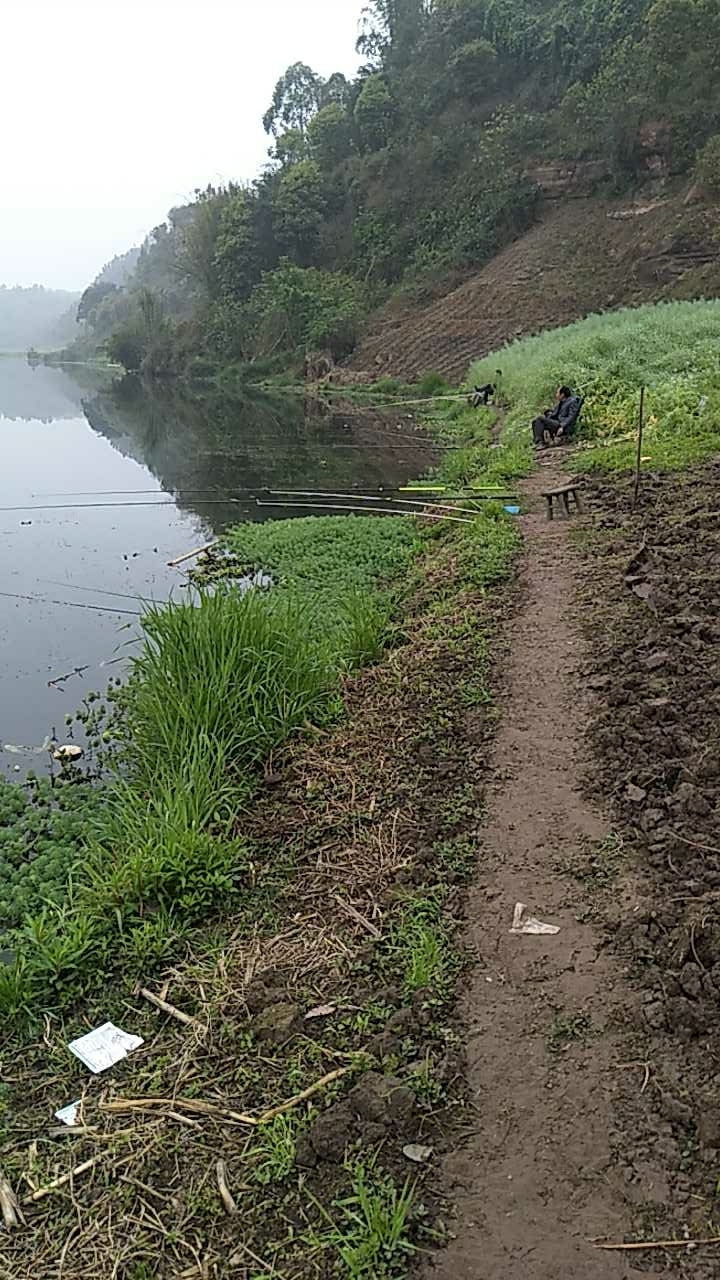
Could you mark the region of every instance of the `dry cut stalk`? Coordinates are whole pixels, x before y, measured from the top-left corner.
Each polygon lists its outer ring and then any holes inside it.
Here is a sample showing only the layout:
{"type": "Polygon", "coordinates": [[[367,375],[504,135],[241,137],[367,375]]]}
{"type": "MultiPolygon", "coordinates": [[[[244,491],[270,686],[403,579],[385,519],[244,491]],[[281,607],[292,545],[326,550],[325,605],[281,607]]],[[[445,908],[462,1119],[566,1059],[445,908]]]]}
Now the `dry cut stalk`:
{"type": "Polygon", "coordinates": [[[56,1190],[64,1186],[75,1178],[96,1166],[107,1158],[107,1153],[103,1153],[85,1162],[43,1187],[39,1188],[24,1198],[23,1203],[30,1204],[39,1201],[56,1190]]]}
{"type": "Polygon", "coordinates": [[[227,1119],[237,1123],[254,1126],[259,1123],[256,1118],[243,1113],[238,1113],[215,1104],[202,1101],[173,1098],[119,1099],[99,1104],[102,1112],[117,1113],[150,1110],[165,1107],[172,1111],[186,1111],[198,1114],[227,1119]]]}
{"type": "Polygon", "coordinates": [[[347,1067],[337,1069],[327,1074],[303,1091],[290,1099],[262,1113],[257,1122],[261,1125],[266,1124],[278,1116],[295,1107],[311,1097],[331,1083],[345,1076],[352,1068],[347,1067]]]}
{"type": "Polygon", "coordinates": [[[116,1099],[109,1102],[100,1102],[99,1109],[104,1112],[113,1113],[152,1110],[159,1108],[168,1108],[168,1114],[183,1111],[203,1115],[254,1127],[268,1123],[279,1115],[294,1108],[323,1089],[329,1084],[347,1075],[353,1068],[346,1067],[336,1069],[322,1077],[300,1093],[255,1117],[244,1113],[239,1113],[205,1101],[174,1098],[116,1099]]]}
{"type": "Polygon", "coordinates": [[[168,562],[168,567],[176,567],[185,562],[211,549],[216,545],[218,540],[216,539],[211,542],[190,551],[168,562]]]}
{"type": "Polygon", "coordinates": [[[201,1031],[205,1032],[208,1029],[199,1020],[185,1013],[162,998],[145,988],[141,988],[139,994],[161,1011],[167,1014],[175,1019],[185,1025],[192,1026],[201,1031]]]}
{"type": "Polygon", "coordinates": [[[350,903],[341,898],[339,895],[332,895],[333,899],[336,903],[347,915],[358,923],[372,936],[377,940],[381,939],[381,932],[376,925],[368,920],[350,903]]]}
{"type": "Polygon", "coordinates": [[[4,1175],[0,1174],[0,1210],[4,1224],[9,1229],[17,1227],[24,1219],[23,1215],[13,1189],[4,1175]]]}
{"type": "Polygon", "coordinates": [[[224,1209],[229,1216],[231,1216],[237,1213],[237,1205],[230,1191],[228,1183],[228,1172],[226,1162],[221,1159],[217,1161],[216,1172],[218,1186],[224,1209]]]}

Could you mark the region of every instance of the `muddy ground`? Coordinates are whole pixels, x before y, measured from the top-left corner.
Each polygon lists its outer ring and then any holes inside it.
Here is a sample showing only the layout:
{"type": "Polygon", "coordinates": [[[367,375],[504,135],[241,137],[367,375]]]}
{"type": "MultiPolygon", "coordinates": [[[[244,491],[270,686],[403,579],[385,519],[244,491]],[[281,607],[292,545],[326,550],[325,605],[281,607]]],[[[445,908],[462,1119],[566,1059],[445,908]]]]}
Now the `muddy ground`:
{"type": "MultiPolygon", "coordinates": [[[[638,1028],[645,1067],[643,1106],[635,1105],[622,1144],[626,1153],[650,1147],[665,1162],[666,1182],[647,1227],[665,1226],[674,1237],[714,1235],[720,1167],[720,751],[720,514],[717,504],[720,461],[677,476],[646,476],[636,512],[631,509],[630,483],[594,484],[587,492],[593,530],[583,549],[584,624],[587,635],[586,683],[596,697],[589,735],[594,759],[588,781],[591,792],[607,797],[624,851],[624,876],[604,914],[609,943],[641,993],[638,1028]]],[[[720,1254],[691,1258],[684,1254],[661,1254],[664,1266],[681,1265],[694,1277],[719,1274],[720,1254]]]]}

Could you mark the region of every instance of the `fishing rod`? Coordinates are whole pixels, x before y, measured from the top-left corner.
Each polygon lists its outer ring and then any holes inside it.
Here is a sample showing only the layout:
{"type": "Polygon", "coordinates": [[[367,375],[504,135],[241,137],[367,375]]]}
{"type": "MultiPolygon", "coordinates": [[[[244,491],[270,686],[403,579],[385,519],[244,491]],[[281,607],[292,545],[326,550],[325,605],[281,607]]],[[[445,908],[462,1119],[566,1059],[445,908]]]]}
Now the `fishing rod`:
{"type": "Polygon", "coordinates": [[[132,611],[121,608],[112,609],[87,603],[58,600],[40,596],[36,596],[0,591],[0,597],[34,603],[49,604],[64,607],[70,607],[113,614],[114,615],[122,614],[137,617],[143,616],[141,611],[132,611]]]}
{"type": "MultiPolygon", "coordinates": [[[[339,511],[369,514],[368,509],[361,506],[356,506],[310,503],[295,503],[269,502],[256,499],[256,505],[260,507],[277,507],[297,509],[305,509],[325,511],[339,511]]],[[[400,511],[390,508],[375,508],[376,513],[418,519],[439,520],[467,524],[473,524],[472,520],[463,518],[443,515],[434,515],[430,512],[400,511]]]]}
{"type": "MultiPolygon", "coordinates": [[[[363,402],[361,398],[356,402],[360,409],[378,411],[389,408],[408,406],[415,406],[440,402],[448,402],[467,401],[470,392],[465,392],[440,394],[432,396],[382,401],[376,404],[363,402]]],[[[312,394],[309,388],[313,386],[320,389],[320,395],[314,398],[347,396],[352,384],[346,386],[321,383],[303,385],[278,387],[271,388],[281,394],[300,395],[312,399],[312,394]]],[[[273,384],[253,384],[260,389],[269,388],[273,384]]],[[[355,384],[356,388],[363,384],[355,384]]]]}
{"type": "MultiPolygon", "coordinates": [[[[152,501],[104,503],[98,502],[84,503],[50,504],[0,507],[0,513],[6,513],[36,511],[69,510],[101,509],[143,507],[176,507],[176,501],[152,501]]],[[[217,505],[238,504],[241,500],[234,498],[226,498],[222,499],[203,499],[203,504],[208,506],[217,505]]]]}
{"type": "MultiPolygon", "coordinates": [[[[362,502],[377,503],[384,501],[390,501],[394,503],[424,508],[428,505],[429,499],[421,500],[405,498],[395,498],[390,491],[384,498],[365,494],[352,494],[317,491],[272,491],[275,496],[296,496],[300,497],[337,498],[352,497],[362,502]]],[[[442,503],[431,501],[435,509],[455,512],[474,516],[478,514],[477,509],[466,508],[448,505],[452,501],[462,501],[468,499],[447,499],[442,503]]],[[[516,495],[504,495],[502,499],[479,497],[477,501],[504,500],[510,501],[516,495]]],[[[293,503],[289,506],[297,505],[293,503]]]]}
{"type": "MultiPolygon", "coordinates": [[[[107,596],[112,597],[133,600],[137,602],[144,602],[144,597],[139,593],[126,593],[91,587],[88,587],[66,581],[52,580],[45,580],[39,579],[38,582],[44,585],[50,585],[107,596]]],[[[160,603],[167,603],[167,601],[161,601],[160,603]]]]}

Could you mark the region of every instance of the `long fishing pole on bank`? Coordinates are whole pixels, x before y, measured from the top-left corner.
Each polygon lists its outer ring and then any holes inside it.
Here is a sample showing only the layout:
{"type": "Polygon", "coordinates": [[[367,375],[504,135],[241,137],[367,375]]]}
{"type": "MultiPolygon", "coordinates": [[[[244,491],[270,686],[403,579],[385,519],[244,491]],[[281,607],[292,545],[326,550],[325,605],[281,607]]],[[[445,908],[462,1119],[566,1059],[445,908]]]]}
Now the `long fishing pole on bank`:
{"type": "MultiPolygon", "coordinates": [[[[367,507],[333,504],[268,502],[256,499],[256,505],[260,507],[274,507],[331,511],[341,511],[368,514],[367,507]]],[[[467,524],[472,524],[473,520],[441,514],[434,515],[430,512],[422,511],[418,512],[388,508],[374,508],[379,514],[416,519],[423,519],[453,522],[467,524]]]]}
{"type": "Polygon", "coordinates": [[[113,608],[94,605],[89,603],[58,600],[41,596],[36,596],[0,591],[0,597],[14,600],[96,611],[116,615],[125,615],[137,617],[142,617],[142,611],[130,610],[123,608],[113,608]]]}

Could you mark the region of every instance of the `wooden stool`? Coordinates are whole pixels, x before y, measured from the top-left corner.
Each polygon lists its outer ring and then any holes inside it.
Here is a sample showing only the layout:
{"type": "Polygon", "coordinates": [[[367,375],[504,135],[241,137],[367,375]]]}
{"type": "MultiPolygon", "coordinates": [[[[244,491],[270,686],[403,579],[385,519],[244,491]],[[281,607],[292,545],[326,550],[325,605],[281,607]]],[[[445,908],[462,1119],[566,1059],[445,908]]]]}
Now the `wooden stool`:
{"type": "Polygon", "coordinates": [[[554,503],[557,503],[558,512],[562,509],[567,517],[571,517],[571,502],[574,502],[576,511],[580,513],[582,509],[578,492],[577,484],[570,484],[558,489],[544,492],[543,496],[547,503],[547,511],[548,519],[553,521],[555,513],[554,503]]]}

